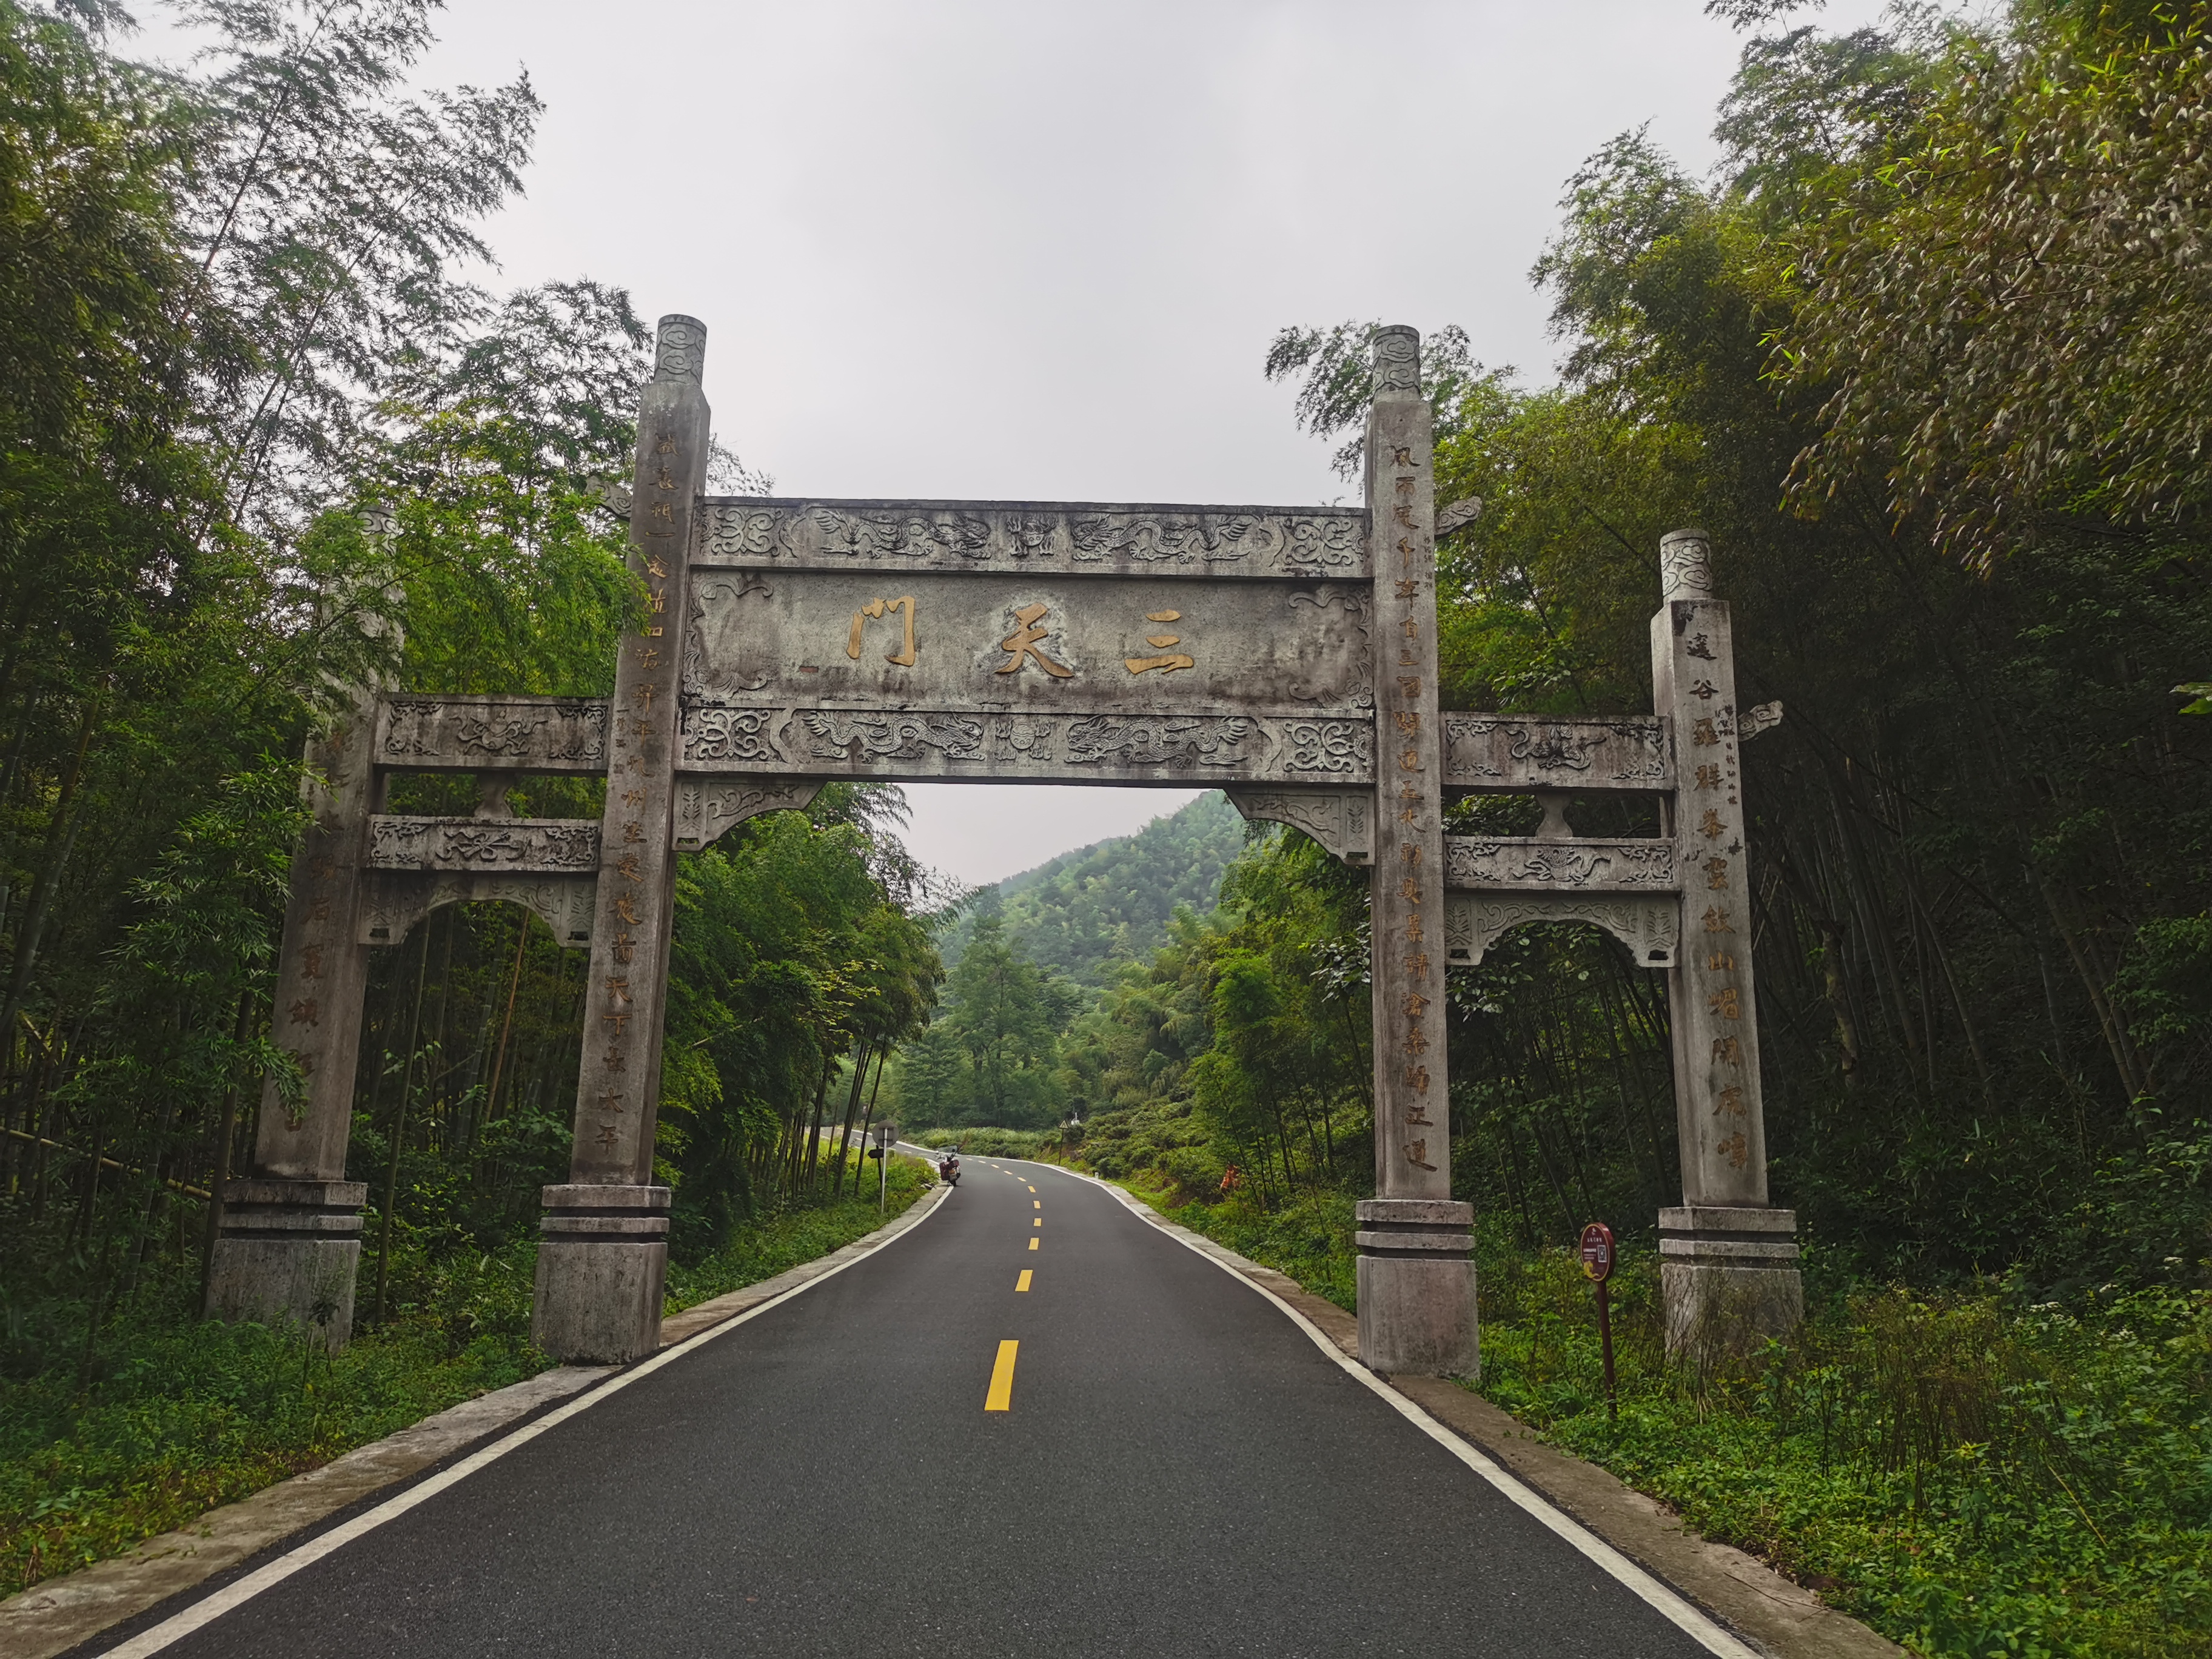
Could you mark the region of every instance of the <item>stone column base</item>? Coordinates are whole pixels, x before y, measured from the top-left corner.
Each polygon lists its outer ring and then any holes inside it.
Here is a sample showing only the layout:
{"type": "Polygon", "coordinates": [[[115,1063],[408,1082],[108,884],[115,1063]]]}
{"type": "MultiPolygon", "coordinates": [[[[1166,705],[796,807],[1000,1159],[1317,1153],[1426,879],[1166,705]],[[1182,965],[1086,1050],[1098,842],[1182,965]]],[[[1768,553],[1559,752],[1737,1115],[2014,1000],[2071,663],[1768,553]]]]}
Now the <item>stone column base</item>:
{"type": "Polygon", "coordinates": [[[1475,1376],[1480,1373],[1475,1267],[1472,1258],[1471,1206],[1447,1200],[1363,1200],[1357,1206],[1357,1297],[1361,1360],[1375,1371],[1393,1374],[1475,1376]]]}
{"type": "Polygon", "coordinates": [[[544,1214],[535,1278],[532,1338],[543,1351],[565,1363],[623,1363],[649,1355],[658,1348],[665,1284],[671,1188],[653,1185],[567,1184],[543,1188],[544,1214]]]}
{"type": "Polygon", "coordinates": [[[1688,1206],[1660,1211],[1661,1277],[1669,1356],[1704,1361],[1748,1352],[1771,1337],[1786,1338],[1802,1322],[1804,1308],[1793,1210],[1746,1206],[1688,1206]]]}
{"type": "Polygon", "coordinates": [[[335,1352],[349,1340],[367,1185],[358,1182],[249,1178],[226,1182],[223,1190],[224,1209],[212,1252],[205,1313],[225,1321],[297,1326],[325,1349],[335,1352]]]}

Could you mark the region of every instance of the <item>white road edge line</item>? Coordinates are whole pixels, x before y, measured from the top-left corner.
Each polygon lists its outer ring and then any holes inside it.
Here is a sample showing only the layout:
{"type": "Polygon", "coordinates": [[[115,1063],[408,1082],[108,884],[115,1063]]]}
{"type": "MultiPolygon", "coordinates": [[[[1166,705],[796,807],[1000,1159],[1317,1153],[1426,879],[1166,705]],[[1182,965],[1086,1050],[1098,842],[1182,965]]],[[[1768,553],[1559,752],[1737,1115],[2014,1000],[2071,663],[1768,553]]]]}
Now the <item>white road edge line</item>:
{"type": "Polygon", "coordinates": [[[936,1200],[912,1226],[791,1289],[693,1335],[647,1359],[416,1486],[290,1551],[100,1656],[103,1659],[147,1659],[358,1538],[389,1522],[544,1433],[709,1341],[793,1298],[908,1235],[943,1206],[936,1200]]]}
{"type": "MultiPolygon", "coordinates": [[[[1252,1280],[1190,1241],[1156,1225],[1171,1241],[1185,1247],[1274,1305],[1328,1356],[1516,1505],[1569,1544],[1707,1650],[1723,1659],[1764,1659],[1760,1653],[1661,1581],[1561,1510],[1347,1355],[1311,1321],[1264,1285],[1252,1280]]],[[[1079,1174],[1076,1176],[1103,1188],[1143,1220],[1156,1224],[1156,1212],[1112,1183],[1079,1174]]]]}

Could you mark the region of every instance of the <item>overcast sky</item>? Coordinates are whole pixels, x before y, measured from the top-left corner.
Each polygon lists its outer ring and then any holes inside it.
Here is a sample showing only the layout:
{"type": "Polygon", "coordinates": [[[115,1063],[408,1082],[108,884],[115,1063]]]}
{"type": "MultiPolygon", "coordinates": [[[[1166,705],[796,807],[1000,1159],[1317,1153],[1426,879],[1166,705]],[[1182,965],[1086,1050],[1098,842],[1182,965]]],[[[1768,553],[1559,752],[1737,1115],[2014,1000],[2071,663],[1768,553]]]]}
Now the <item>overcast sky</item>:
{"type": "MultiPolygon", "coordinates": [[[[1277,329],[1357,318],[1468,329],[1479,357],[1546,380],[1556,353],[1527,273],[1554,224],[1563,179],[1608,137],[1640,125],[1698,171],[1715,157],[1709,129],[1741,42],[1695,0],[452,0],[425,84],[498,83],[526,65],[547,107],[526,196],[488,228],[504,286],[585,275],[628,287],[642,316],[688,312],[709,327],[705,381],[720,438],[789,494],[1298,504],[1351,496],[1260,367],[1277,329]]],[[[1175,808],[1195,792],[944,787],[911,788],[915,852],[965,881],[992,881],[1175,808]]],[[[1879,4],[1843,0],[1820,16],[1832,28],[1871,20],[1879,4]]]]}

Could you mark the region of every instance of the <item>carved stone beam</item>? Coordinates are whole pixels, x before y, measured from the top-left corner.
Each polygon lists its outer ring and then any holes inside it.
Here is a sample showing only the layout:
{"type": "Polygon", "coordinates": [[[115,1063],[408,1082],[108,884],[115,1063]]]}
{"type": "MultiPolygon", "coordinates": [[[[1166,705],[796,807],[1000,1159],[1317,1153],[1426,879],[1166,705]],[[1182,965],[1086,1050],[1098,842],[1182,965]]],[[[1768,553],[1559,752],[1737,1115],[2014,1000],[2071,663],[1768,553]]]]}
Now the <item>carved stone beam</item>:
{"type": "Polygon", "coordinates": [[[1370,574],[1366,510],[1354,507],[704,497],[694,515],[690,556],[696,564],[794,569],[988,570],[1158,576],[1367,578],[1370,574]]]}
{"type": "Polygon", "coordinates": [[[590,945],[597,884],[597,873],[546,874],[373,870],[363,876],[363,893],[358,914],[358,942],[370,945],[398,945],[430,912],[451,902],[505,902],[520,903],[544,918],[557,942],[567,948],[585,949],[590,945]]]}
{"type": "Polygon", "coordinates": [[[1559,893],[1620,892],[1641,894],[1673,894],[1680,891],[1673,841],[1652,839],[1589,839],[1488,838],[1449,836],[1443,839],[1447,888],[1461,891],[1559,893]]]}
{"type": "Polygon", "coordinates": [[[375,815],[371,817],[368,867],[380,870],[434,872],[549,873],[595,873],[599,864],[600,824],[593,820],[549,820],[375,815]]]}
{"type": "Polygon", "coordinates": [[[383,769],[411,771],[484,771],[602,775],[606,771],[609,708],[607,700],[515,696],[389,696],[380,703],[374,743],[374,763],[383,769]]]}
{"type": "Polygon", "coordinates": [[[634,501],[632,486],[629,481],[612,478],[602,474],[594,473],[586,477],[586,489],[594,496],[599,507],[626,524],[632,514],[634,501]]]}
{"type": "Polygon", "coordinates": [[[680,777],[677,781],[672,841],[677,850],[691,851],[708,846],[735,825],[752,817],[776,811],[803,809],[812,802],[826,781],[815,778],[753,780],[680,777]]]}
{"type": "Polygon", "coordinates": [[[1753,707],[1744,711],[1738,721],[1738,743],[1747,743],[1782,723],[1784,706],[1778,700],[1753,707]]]}
{"type": "Polygon", "coordinates": [[[1677,787],[1670,722],[1653,715],[1577,718],[1445,712],[1443,715],[1446,787],[1488,793],[1524,793],[1539,789],[1583,791],[1623,789],[1665,792],[1677,787]]]}
{"type": "Polygon", "coordinates": [[[1346,864],[1363,866],[1371,864],[1373,854],[1373,797],[1371,790],[1224,790],[1227,799],[1248,821],[1275,821],[1301,830],[1346,864]]]}
{"type": "Polygon", "coordinates": [[[1675,967],[1680,933],[1680,900],[1674,895],[1528,893],[1449,893],[1445,904],[1446,959],[1452,965],[1479,964],[1489,946],[1507,932],[1530,922],[1577,921],[1597,927],[1624,941],[1640,966],[1656,969],[1675,967]]]}
{"type": "Polygon", "coordinates": [[[1478,497],[1465,497],[1454,501],[1437,513],[1434,534],[1439,539],[1477,521],[1483,510],[1483,501],[1478,497]]]}

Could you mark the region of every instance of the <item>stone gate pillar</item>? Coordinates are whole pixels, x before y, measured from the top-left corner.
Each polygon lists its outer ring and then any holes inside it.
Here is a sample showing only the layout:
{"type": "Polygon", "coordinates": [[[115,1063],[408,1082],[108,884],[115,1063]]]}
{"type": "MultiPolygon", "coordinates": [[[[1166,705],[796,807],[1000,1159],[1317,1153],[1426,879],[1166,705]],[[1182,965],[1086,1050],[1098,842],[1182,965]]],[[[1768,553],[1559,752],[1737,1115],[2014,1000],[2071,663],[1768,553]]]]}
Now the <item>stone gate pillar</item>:
{"type": "Polygon", "coordinates": [[[1662,1291],[1670,1351],[1717,1343],[1730,1346],[1794,1328],[1803,1315],[1794,1212],[1769,1205],[1752,951],[1753,928],[1740,744],[1745,732],[1736,699],[1729,605],[1714,597],[1710,544],[1703,531],[1682,530],[1662,539],[1662,605],[1651,623],[1655,713],[1671,720],[1679,779],[1670,825],[1683,884],[1682,937],[1676,967],[1668,971],[1684,1204],[1660,1212],[1662,1291]]]}
{"type": "Polygon", "coordinates": [[[1410,327],[1382,329],[1374,342],[1375,398],[1365,435],[1366,492],[1375,594],[1373,618],[1377,792],[1370,891],[1376,1197],[1358,1204],[1357,1285],[1361,1358],[1380,1372],[1473,1375],[1480,1367],[1469,1205],[1452,1200],[1444,999],[1444,876],[1441,816],[1443,770],[1437,678],[1433,467],[1431,410],[1419,388],[1419,337],[1410,327]]]}
{"type": "Polygon", "coordinates": [[[373,684],[350,691],[345,712],[324,733],[311,735],[305,747],[302,798],[312,816],[293,857],[271,1018],[273,1042],[295,1059],[304,1079],[301,1098],[288,1105],[275,1076],[264,1079],[249,1176],[225,1182],[218,1233],[211,1252],[205,1313],[214,1317],[298,1324],[333,1350],[349,1340],[367,1184],[344,1180],[368,953],[356,927],[378,776],[373,756],[380,689],[373,684]]]}
{"type": "Polygon", "coordinates": [[[533,1311],[533,1338],[545,1352],[564,1361],[621,1362],[651,1353],[659,1343],[671,1190],[652,1182],[675,870],[673,805],[679,683],[689,608],[688,561],[694,502],[705,481],[710,414],[700,384],[706,328],[696,319],[672,314],[659,322],[654,374],[641,401],[631,514],[630,568],[644,581],[647,606],[639,629],[623,637],[608,726],[609,768],[569,1182],[545,1188],[533,1311]]]}

